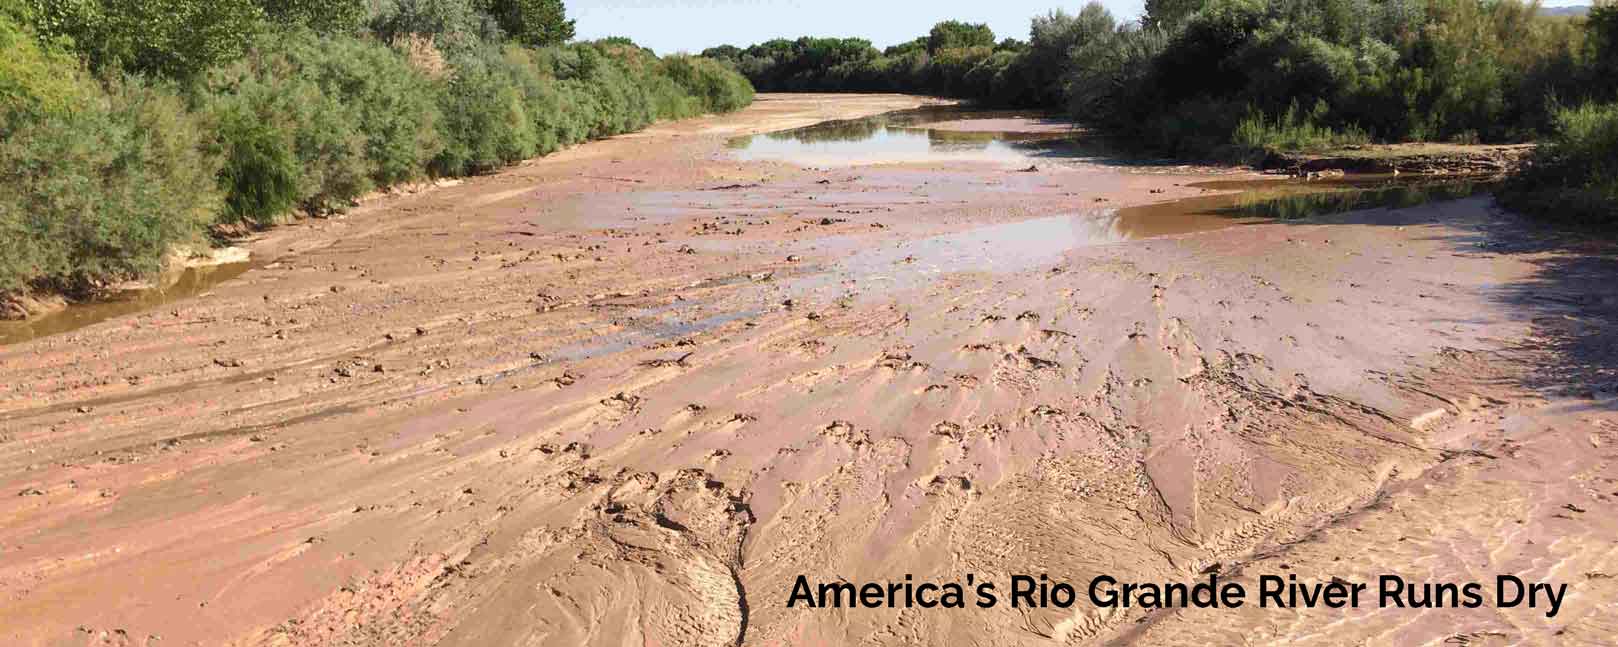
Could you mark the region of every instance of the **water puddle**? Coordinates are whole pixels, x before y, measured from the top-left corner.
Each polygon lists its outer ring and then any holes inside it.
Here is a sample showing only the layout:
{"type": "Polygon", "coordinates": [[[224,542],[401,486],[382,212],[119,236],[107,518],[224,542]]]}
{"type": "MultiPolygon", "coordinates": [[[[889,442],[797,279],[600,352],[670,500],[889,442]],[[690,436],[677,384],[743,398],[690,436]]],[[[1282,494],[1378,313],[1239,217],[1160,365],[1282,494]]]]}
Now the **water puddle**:
{"type": "Polygon", "coordinates": [[[132,290],[89,303],[72,305],[60,311],[23,322],[0,322],[0,346],[23,342],[47,336],[69,332],[103,321],[201,295],[221,283],[240,276],[252,266],[251,261],[185,269],[174,283],[161,289],[132,290]]]}
{"type": "Polygon", "coordinates": [[[1229,181],[1194,184],[1194,188],[1241,191],[1112,210],[1095,210],[988,226],[911,241],[878,250],[854,253],[835,267],[838,281],[856,280],[860,286],[883,290],[915,288],[941,275],[960,272],[1005,273],[1023,271],[1055,263],[1069,251],[1083,247],[1210,231],[1236,226],[1331,215],[1380,208],[1392,209],[1411,207],[1426,203],[1458,199],[1489,191],[1493,183],[1467,180],[1402,179],[1390,177],[1349,178],[1331,182],[1306,182],[1291,180],[1229,181]]]}
{"type": "Polygon", "coordinates": [[[744,160],[781,160],[807,165],[845,166],[890,163],[955,161],[1026,162],[1032,155],[1056,147],[1069,140],[1072,130],[1063,122],[1021,113],[978,111],[952,107],[935,107],[889,113],[860,119],[832,121],[792,130],[733,138],[726,143],[734,156],[744,160]]]}

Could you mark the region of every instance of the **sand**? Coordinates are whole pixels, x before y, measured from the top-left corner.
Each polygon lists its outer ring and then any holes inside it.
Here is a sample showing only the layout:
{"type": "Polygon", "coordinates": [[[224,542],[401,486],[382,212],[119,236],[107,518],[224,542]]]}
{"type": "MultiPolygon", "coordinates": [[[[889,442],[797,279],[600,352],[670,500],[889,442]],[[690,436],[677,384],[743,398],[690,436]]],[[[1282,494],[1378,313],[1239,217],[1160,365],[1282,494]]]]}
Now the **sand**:
{"type": "Polygon", "coordinates": [[[723,138],[919,105],[902,96],[767,95],[743,113],[658,126],[436,190],[380,199],[345,217],[287,226],[243,242],[256,266],[198,296],[0,349],[0,616],[0,642],[10,645],[543,645],[1268,644],[1602,643],[1617,629],[1618,417],[1610,325],[1618,297],[1610,248],[1542,234],[1482,198],[1289,222],[1151,229],[1063,249],[1036,246],[1051,218],[1203,195],[1208,169],[1042,160],[1036,173],[993,163],[944,162],[813,168],[727,156],[723,138]],[[1212,571],[1230,577],[1480,579],[1503,573],[1570,586],[1554,619],[1539,609],[1057,609],[787,608],[794,582],[1005,581],[1019,574],[1066,580],[1194,581],[1212,571]]]}

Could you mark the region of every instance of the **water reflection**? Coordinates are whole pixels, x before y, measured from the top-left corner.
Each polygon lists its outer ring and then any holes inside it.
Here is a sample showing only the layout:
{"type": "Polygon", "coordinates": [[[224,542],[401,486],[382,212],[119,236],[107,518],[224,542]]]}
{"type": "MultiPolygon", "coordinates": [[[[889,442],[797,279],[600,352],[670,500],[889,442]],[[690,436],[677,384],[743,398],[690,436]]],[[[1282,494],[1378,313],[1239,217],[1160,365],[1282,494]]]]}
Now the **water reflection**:
{"type": "Polygon", "coordinates": [[[1235,182],[1212,182],[1189,185],[1194,187],[1225,190],[1246,189],[1239,193],[1199,198],[1161,205],[1151,205],[1142,209],[1170,207],[1177,213],[1195,212],[1229,217],[1290,220],[1370,209],[1395,209],[1412,207],[1431,202],[1459,199],[1489,192],[1497,185],[1497,180],[1469,178],[1448,179],[1427,177],[1359,176],[1324,182],[1279,181],[1235,182]]]}
{"type": "Polygon", "coordinates": [[[1070,138],[1069,132],[1025,132],[990,130],[967,131],[929,127],[943,121],[1005,119],[1008,127],[1027,122],[1030,116],[1017,113],[966,110],[952,107],[909,110],[852,120],[832,121],[797,129],[733,138],[726,144],[738,158],[788,160],[808,164],[865,164],[916,161],[971,160],[1006,162],[1024,161],[1035,153],[1048,150],[1070,138]]]}
{"type": "Polygon", "coordinates": [[[0,346],[71,331],[109,319],[139,312],[154,307],[200,295],[217,285],[240,275],[249,269],[251,261],[185,269],[175,282],[162,289],[133,290],[98,301],[71,306],[58,312],[21,322],[0,322],[0,346]]]}
{"type": "Polygon", "coordinates": [[[988,226],[906,242],[890,248],[857,253],[840,264],[843,277],[860,279],[861,284],[891,289],[917,287],[940,275],[957,272],[1017,272],[1055,263],[1067,252],[1084,247],[1217,230],[1229,227],[1330,215],[1377,208],[1407,208],[1430,202],[1452,200],[1487,192],[1493,186],[1488,181],[1415,179],[1352,178],[1328,183],[1275,180],[1254,182],[1210,182],[1191,186],[1212,189],[1248,189],[1243,191],[1112,210],[1096,210],[988,226]]]}

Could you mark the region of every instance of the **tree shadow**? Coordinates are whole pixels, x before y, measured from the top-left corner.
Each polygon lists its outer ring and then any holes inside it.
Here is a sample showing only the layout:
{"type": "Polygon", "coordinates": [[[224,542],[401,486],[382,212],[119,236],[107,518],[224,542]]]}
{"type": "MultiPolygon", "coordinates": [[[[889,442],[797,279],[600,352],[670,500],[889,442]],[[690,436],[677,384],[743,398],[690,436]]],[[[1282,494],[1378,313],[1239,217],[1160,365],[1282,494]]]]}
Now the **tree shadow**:
{"type": "Polygon", "coordinates": [[[1464,181],[1318,194],[1225,196],[1231,203],[1209,211],[1233,218],[1267,218],[1271,222],[1302,224],[1348,224],[1382,226],[1444,225],[1453,231],[1440,239],[1457,255],[1509,256],[1534,268],[1527,276],[1489,287],[1486,299],[1513,315],[1513,320],[1528,322],[1526,335],[1511,341],[1505,351],[1530,367],[1520,385],[1550,395],[1588,401],[1591,408],[1618,409],[1618,242],[1609,231],[1570,227],[1531,219],[1499,207],[1491,193],[1498,181],[1464,181]]]}

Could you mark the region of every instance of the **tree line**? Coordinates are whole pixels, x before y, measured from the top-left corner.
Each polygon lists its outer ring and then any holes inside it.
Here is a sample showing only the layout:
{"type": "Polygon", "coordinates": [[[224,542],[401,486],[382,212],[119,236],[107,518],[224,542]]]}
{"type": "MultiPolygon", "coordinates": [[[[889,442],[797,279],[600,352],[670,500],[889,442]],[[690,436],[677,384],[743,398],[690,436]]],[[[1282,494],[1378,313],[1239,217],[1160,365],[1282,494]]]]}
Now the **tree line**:
{"type": "Polygon", "coordinates": [[[721,63],[688,55],[660,56],[623,38],[571,43],[575,27],[558,0],[0,0],[0,174],[0,296],[36,289],[83,294],[111,281],[152,274],[176,245],[196,244],[223,228],[265,226],[289,217],[342,211],[367,192],[420,179],[478,174],[586,140],[636,130],[660,119],[736,110],[752,102],[753,89],[743,77],[721,63]]]}
{"type": "Polygon", "coordinates": [[[1278,150],[1305,150],[1377,142],[1434,141],[1465,143],[1543,141],[1534,185],[1582,195],[1580,216],[1610,218],[1618,197],[1618,127],[1612,102],[1618,97],[1618,6],[1599,0],[1586,17],[1548,16],[1538,1],[1502,0],[1149,0],[1140,20],[1121,20],[1094,1],[1073,14],[1059,10],[1032,18],[1028,40],[999,39],[987,26],[954,21],[937,24],[927,36],[881,50],[860,38],[778,39],[746,47],[721,46],[703,52],[734,67],[762,91],[881,91],[918,92],[965,98],[986,105],[1053,110],[1163,155],[1248,161],[1278,150]]]}

